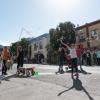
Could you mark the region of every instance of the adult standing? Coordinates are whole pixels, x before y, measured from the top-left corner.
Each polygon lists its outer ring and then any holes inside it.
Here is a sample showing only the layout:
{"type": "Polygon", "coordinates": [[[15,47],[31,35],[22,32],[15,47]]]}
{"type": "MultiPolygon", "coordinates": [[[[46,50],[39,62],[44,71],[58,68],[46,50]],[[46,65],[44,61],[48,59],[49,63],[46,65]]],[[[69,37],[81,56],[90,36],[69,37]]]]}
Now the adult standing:
{"type": "Polygon", "coordinates": [[[19,67],[23,67],[24,58],[23,51],[22,47],[20,45],[17,49],[17,70],[19,67]]]}
{"type": "Polygon", "coordinates": [[[93,53],[93,64],[96,65],[97,65],[97,57],[96,50],[94,50],[93,53]]]}
{"type": "Polygon", "coordinates": [[[96,50],[97,60],[97,64],[99,67],[100,63],[100,48],[98,48],[97,52],[96,50]]]}
{"type": "MultiPolygon", "coordinates": [[[[58,72],[55,73],[58,73],[63,74],[64,72],[63,67],[64,63],[64,59],[66,52],[64,45],[62,45],[60,39],[56,40],[59,42],[58,55],[58,63],[59,65],[58,72]]],[[[61,40],[64,41],[64,37],[62,35],[61,40]]]]}
{"type": "Polygon", "coordinates": [[[59,67],[58,72],[62,74],[63,72],[64,74],[63,68],[64,58],[65,52],[63,47],[61,45],[58,50],[59,56],[58,57],[59,67]]]}
{"type": "Polygon", "coordinates": [[[87,50],[86,55],[86,57],[87,65],[91,66],[91,54],[90,50],[87,50]]]}
{"type": "Polygon", "coordinates": [[[84,66],[88,65],[85,63],[87,63],[86,56],[86,49],[84,49],[82,55],[82,65],[86,65],[84,66]]]}
{"type": "Polygon", "coordinates": [[[2,69],[2,75],[7,75],[7,66],[6,63],[7,65],[7,60],[11,59],[10,58],[10,54],[9,51],[7,47],[4,47],[1,55],[2,57],[3,62],[2,69]]]}

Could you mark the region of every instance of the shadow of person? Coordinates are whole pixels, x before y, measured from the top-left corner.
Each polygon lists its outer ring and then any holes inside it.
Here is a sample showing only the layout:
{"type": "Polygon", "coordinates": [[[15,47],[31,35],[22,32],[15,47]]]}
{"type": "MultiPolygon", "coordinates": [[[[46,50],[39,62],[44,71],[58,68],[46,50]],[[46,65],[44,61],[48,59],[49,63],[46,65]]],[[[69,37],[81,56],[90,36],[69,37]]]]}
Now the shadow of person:
{"type": "Polygon", "coordinates": [[[86,71],[81,67],[80,68],[80,73],[87,75],[85,74],[92,74],[86,71]]]}
{"type": "Polygon", "coordinates": [[[61,92],[56,96],[60,96],[64,93],[72,89],[74,89],[78,91],[82,91],[83,90],[87,96],[88,96],[89,100],[94,100],[83,86],[81,80],[77,79],[79,78],[74,79],[76,78],[72,78],[73,80],[73,86],[68,89],[61,92]]]}
{"type": "Polygon", "coordinates": [[[8,76],[5,77],[4,75],[1,79],[1,80],[10,81],[10,78],[13,78],[17,75],[15,74],[8,76]]]}
{"type": "MultiPolygon", "coordinates": [[[[83,75],[91,74],[93,74],[86,71],[82,68],[82,65],[78,71],[80,73],[85,74],[83,75]]],[[[67,73],[71,73],[72,71],[71,66],[70,68],[66,67],[65,69],[67,73]]],[[[75,73],[75,68],[74,71],[75,73]]]]}

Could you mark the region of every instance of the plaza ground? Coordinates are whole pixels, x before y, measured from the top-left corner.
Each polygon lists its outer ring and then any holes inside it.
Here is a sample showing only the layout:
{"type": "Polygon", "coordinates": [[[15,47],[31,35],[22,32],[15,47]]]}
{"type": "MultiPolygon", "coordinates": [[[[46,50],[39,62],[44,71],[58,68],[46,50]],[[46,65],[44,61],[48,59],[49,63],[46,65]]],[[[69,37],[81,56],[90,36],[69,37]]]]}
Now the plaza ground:
{"type": "MultiPolygon", "coordinates": [[[[14,64],[12,70],[8,71],[8,75],[4,77],[1,77],[0,92],[0,100],[100,100],[100,67],[98,66],[91,66],[93,67],[86,66],[82,66],[83,70],[83,71],[79,73],[80,75],[79,79],[72,79],[70,74],[70,70],[67,72],[63,74],[59,74],[57,75],[54,73],[58,70],[58,66],[52,65],[48,65],[30,64],[23,65],[26,67],[35,67],[35,69],[38,73],[39,74],[28,78],[22,77],[18,77],[15,75],[16,71],[16,64],[14,64]]],[[[65,68],[67,66],[64,66],[64,70],[65,68]]]]}

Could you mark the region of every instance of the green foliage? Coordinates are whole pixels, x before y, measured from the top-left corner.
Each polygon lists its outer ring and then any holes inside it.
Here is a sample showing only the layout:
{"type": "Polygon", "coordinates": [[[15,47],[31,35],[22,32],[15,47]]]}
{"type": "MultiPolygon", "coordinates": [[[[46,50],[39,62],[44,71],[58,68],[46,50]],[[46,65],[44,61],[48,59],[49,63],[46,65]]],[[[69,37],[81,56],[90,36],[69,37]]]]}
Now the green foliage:
{"type": "Polygon", "coordinates": [[[20,42],[19,40],[19,45],[23,47],[24,49],[27,48],[28,44],[28,41],[24,38],[22,38],[20,42]]]}
{"type": "Polygon", "coordinates": [[[71,43],[75,43],[76,42],[75,31],[75,25],[73,23],[69,22],[64,22],[66,23],[60,23],[58,27],[59,27],[59,31],[60,31],[62,35],[60,36],[64,36],[64,38],[65,42],[71,44],[71,43]]]}
{"type": "Polygon", "coordinates": [[[60,23],[56,28],[56,29],[53,28],[49,30],[50,38],[50,42],[49,46],[48,55],[47,54],[48,58],[48,62],[52,64],[57,64],[57,58],[58,52],[57,52],[59,47],[61,43],[60,43],[59,39],[61,39],[62,35],[64,37],[63,41],[66,43],[70,43],[68,44],[75,43],[76,42],[75,29],[75,25],[72,23],[68,21],[69,22],[60,23]]]}
{"type": "Polygon", "coordinates": [[[50,47],[50,43],[48,43],[45,47],[47,51],[48,51],[50,47]]]}
{"type": "Polygon", "coordinates": [[[22,47],[24,50],[25,55],[26,55],[28,51],[27,52],[28,48],[28,41],[24,38],[23,37],[20,41],[13,43],[12,44],[10,47],[10,52],[14,55],[16,55],[17,51],[17,47],[19,46],[23,46],[22,47]]]}
{"type": "Polygon", "coordinates": [[[58,37],[57,39],[57,33],[56,29],[50,29],[49,33],[50,35],[50,47],[54,49],[55,50],[57,50],[59,46],[57,41],[58,37]]]}
{"type": "Polygon", "coordinates": [[[16,55],[17,51],[18,42],[14,42],[16,43],[12,43],[10,47],[10,52],[14,55],[16,55]]]}

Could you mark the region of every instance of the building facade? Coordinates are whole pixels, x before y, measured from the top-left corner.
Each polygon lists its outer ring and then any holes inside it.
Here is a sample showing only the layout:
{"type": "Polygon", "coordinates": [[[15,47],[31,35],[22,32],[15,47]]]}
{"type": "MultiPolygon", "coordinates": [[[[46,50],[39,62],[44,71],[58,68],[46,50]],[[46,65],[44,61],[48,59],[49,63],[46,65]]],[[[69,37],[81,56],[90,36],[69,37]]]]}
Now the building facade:
{"type": "Polygon", "coordinates": [[[98,20],[93,22],[87,23],[84,25],[80,26],[76,28],[76,42],[77,44],[81,44],[85,47],[83,48],[91,48],[96,47],[100,47],[100,20],[98,20]]]}
{"type": "Polygon", "coordinates": [[[41,60],[39,57],[41,56],[45,61],[46,63],[47,55],[47,48],[46,47],[49,42],[49,34],[44,34],[40,36],[32,39],[29,44],[29,48],[28,46],[29,50],[28,48],[29,53],[30,54],[28,54],[30,59],[34,59],[38,61],[40,59],[41,60]]]}

